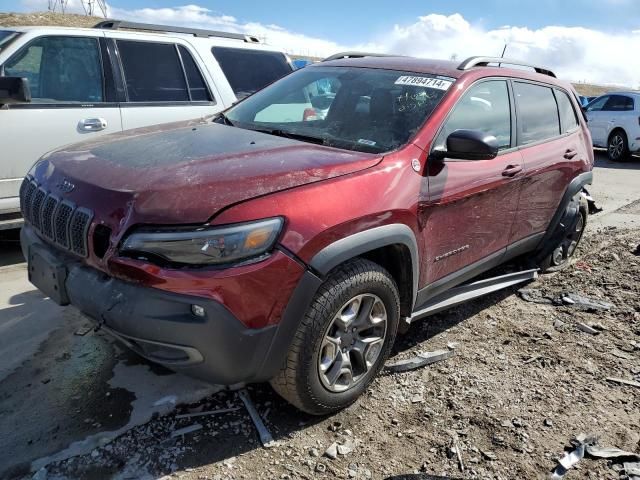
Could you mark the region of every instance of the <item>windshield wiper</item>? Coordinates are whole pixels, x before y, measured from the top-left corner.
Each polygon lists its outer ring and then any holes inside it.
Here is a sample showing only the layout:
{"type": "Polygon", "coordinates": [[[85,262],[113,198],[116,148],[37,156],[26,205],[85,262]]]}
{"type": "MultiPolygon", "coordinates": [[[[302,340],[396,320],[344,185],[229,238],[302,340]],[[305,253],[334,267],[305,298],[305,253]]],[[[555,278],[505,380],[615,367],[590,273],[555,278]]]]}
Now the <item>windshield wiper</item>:
{"type": "Polygon", "coordinates": [[[319,137],[291,132],[280,129],[252,129],[252,130],[276,136],[297,140],[303,141],[316,144],[323,145],[326,143],[326,139],[322,137],[319,137]]]}

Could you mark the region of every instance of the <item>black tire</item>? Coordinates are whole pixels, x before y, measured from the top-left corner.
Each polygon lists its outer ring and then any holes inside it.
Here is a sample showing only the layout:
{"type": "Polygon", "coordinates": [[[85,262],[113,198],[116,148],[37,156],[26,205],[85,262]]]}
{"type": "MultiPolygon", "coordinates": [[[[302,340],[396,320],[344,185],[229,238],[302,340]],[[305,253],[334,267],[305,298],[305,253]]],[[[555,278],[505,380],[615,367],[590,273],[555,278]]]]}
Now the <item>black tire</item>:
{"type": "Polygon", "coordinates": [[[333,270],[318,291],[304,318],[299,325],[281,370],[270,382],[278,394],[302,411],[315,415],[323,415],[332,413],[342,409],[353,403],[365,390],[381,369],[391,350],[396,336],[400,315],[400,304],[398,288],[393,278],[384,268],[369,260],[358,258],[349,261],[333,270]],[[342,312],[345,305],[360,295],[375,297],[383,303],[386,310],[386,324],[381,347],[378,351],[376,360],[361,376],[360,380],[345,391],[337,392],[330,391],[321,378],[319,363],[322,349],[329,331],[336,323],[335,318],[342,312]]]}
{"type": "Polygon", "coordinates": [[[629,146],[627,136],[623,130],[618,129],[612,132],[609,137],[607,145],[607,151],[608,157],[611,161],[616,162],[626,161],[630,156],[629,146]]]}
{"type": "Polygon", "coordinates": [[[576,226],[579,230],[567,232],[567,234],[551,253],[539,263],[539,267],[542,272],[552,272],[560,270],[564,268],[568,265],[569,260],[574,254],[584,233],[587,224],[588,214],[588,203],[585,197],[580,193],[572,200],[579,202],[579,211],[581,218],[576,226]]]}

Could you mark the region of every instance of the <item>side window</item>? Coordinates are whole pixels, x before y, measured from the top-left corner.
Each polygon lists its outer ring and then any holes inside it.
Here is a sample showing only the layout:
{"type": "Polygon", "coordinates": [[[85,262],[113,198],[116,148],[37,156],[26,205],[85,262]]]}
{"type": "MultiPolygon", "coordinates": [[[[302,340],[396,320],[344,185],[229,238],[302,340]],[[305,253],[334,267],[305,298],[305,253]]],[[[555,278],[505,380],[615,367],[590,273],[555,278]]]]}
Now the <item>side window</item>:
{"type": "Polygon", "coordinates": [[[184,46],[178,46],[186,74],[190,96],[192,101],[212,101],[212,97],[207,87],[202,75],[189,51],[184,46]]]}
{"type": "Polygon", "coordinates": [[[558,107],[551,88],[528,83],[514,82],[514,91],[518,108],[518,117],[520,128],[519,144],[524,145],[544,140],[556,136],[560,134],[560,128],[558,107]]]}
{"type": "Polygon", "coordinates": [[[237,98],[243,98],[249,95],[291,72],[291,68],[283,54],[279,52],[223,47],[212,47],[212,53],[220,66],[237,98]]]}
{"type": "Polygon", "coordinates": [[[98,40],[94,38],[49,36],[36,39],[8,60],[4,65],[4,75],[28,78],[33,103],[95,103],[104,101],[102,67],[98,40]]]}
{"type": "Polygon", "coordinates": [[[117,40],[117,44],[121,58],[129,101],[134,102],[150,102],[189,101],[189,94],[184,73],[175,45],[171,44],[122,40],[117,40]]]}
{"type": "Polygon", "coordinates": [[[446,150],[446,138],[456,130],[461,129],[479,130],[496,137],[499,143],[499,149],[506,149],[511,147],[511,113],[509,95],[506,81],[500,80],[494,80],[481,83],[471,87],[464,95],[454,108],[435,142],[435,149],[446,150]]]}
{"type": "Polygon", "coordinates": [[[564,92],[559,90],[555,90],[558,106],[562,130],[562,133],[566,133],[575,130],[578,126],[578,120],[573,106],[568,95],[564,92]]]}
{"type": "Polygon", "coordinates": [[[627,96],[619,95],[611,95],[606,103],[603,108],[604,111],[628,111],[633,110],[633,99],[627,96]]]}
{"type": "Polygon", "coordinates": [[[604,96],[592,101],[589,105],[587,109],[587,111],[601,111],[609,99],[611,97],[607,96],[604,96]]]}

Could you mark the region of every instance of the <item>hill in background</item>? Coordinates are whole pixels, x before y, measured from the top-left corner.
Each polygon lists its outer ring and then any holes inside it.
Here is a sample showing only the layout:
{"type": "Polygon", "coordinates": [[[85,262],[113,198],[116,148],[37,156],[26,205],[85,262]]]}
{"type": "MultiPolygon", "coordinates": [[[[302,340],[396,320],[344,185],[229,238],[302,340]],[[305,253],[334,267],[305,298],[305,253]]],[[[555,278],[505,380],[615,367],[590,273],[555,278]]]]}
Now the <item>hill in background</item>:
{"type": "MultiPolygon", "coordinates": [[[[92,27],[101,20],[100,18],[83,15],[45,12],[39,12],[35,13],[0,13],[0,26],[27,26],[31,25],[36,26],[53,26],[82,27],[87,28],[92,27]]],[[[589,96],[598,96],[608,92],[615,91],[626,90],[618,86],[597,85],[582,83],[574,83],[574,86],[580,95],[589,96]]],[[[305,57],[294,55],[289,55],[293,59],[305,57]]]]}

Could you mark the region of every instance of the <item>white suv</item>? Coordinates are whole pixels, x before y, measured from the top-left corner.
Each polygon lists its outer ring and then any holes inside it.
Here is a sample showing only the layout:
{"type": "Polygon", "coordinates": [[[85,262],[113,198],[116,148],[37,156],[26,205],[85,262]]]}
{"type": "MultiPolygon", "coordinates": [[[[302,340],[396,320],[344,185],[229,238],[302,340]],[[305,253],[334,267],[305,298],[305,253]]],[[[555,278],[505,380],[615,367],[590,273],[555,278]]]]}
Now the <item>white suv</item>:
{"type": "Polygon", "coordinates": [[[91,29],[50,27],[0,27],[0,143],[2,150],[0,165],[0,230],[21,224],[18,194],[23,177],[33,163],[50,150],[97,136],[129,129],[214,115],[250,94],[292,71],[290,60],[283,52],[264,45],[255,37],[231,33],[105,20],[91,29]]]}
{"type": "Polygon", "coordinates": [[[594,146],[607,148],[609,158],[613,161],[622,161],[628,158],[632,153],[640,151],[640,92],[616,92],[599,97],[591,102],[586,108],[588,124],[592,137],[594,146]]]}

